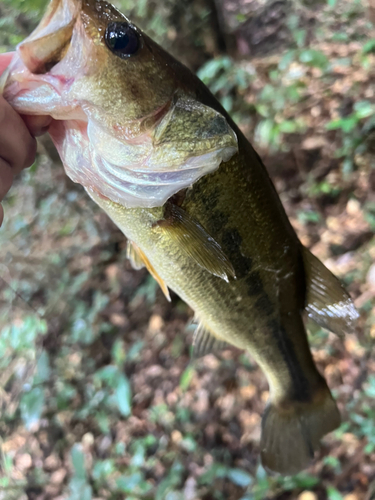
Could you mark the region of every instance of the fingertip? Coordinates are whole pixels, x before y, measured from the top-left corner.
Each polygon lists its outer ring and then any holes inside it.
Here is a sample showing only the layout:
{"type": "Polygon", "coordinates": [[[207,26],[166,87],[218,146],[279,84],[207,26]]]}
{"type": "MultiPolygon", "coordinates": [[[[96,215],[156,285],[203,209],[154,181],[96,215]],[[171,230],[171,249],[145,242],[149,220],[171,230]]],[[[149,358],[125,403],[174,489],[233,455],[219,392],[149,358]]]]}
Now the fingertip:
{"type": "Polygon", "coordinates": [[[31,166],[34,162],[36,157],[37,147],[37,142],[35,138],[36,137],[30,136],[30,140],[28,142],[26,157],[25,162],[23,168],[27,168],[31,166]]]}
{"type": "Polygon", "coordinates": [[[42,135],[47,132],[52,120],[51,116],[41,116],[21,115],[22,118],[31,135],[35,137],[42,135]]]}
{"type": "Polygon", "coordinates": [[[0,201],[2,201],[6,194],[8,192],[12,185],[14,178],[14,173],[9,163],[8,163],[0,157],[0,201]]]}

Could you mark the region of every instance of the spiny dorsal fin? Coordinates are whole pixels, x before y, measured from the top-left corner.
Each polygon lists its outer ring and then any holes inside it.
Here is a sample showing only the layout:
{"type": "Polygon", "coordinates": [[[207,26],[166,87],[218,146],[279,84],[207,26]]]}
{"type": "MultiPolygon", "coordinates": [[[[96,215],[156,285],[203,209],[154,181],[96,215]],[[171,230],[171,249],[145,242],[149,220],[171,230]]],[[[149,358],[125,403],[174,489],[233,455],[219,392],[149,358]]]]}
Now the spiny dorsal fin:
{"type": "Polygon", "coordinates": [[[167,203],[165,210],[165,219],[161,220],[154,226],[154,230],[158,230],[163,232],[169,236],[179,246],[180,250],[186,254],[191,258],[200,266],[212,274],[221,278],[228,282],[230,278],[235,278],[235,272],[231,264],[218,243],[213,239],[199,223],[191,218],[185,210],[171,203],[167,203]]]}
{"type": "Polygon", "coordinates": [[[306,281],[306,309],[308,316],[314,320],[319,326],[326,328],[340,336],[346,333],[354,333],[356,322],[359,316],[351,298],[339,281],[324,265],[321,261],[317,258],[307,249],[303,246],[303,253],[306,281]]]}
{"type": "Polygon", "coordinates": [[[128,240],[127,247],[127,257],[130,261],[134,269],[140,269],[145,266],[146,268],[152,276],[157,282],[161,288],[165,296],[169,302],[171,301],[168,288],[166,284],[162,278],[158,274],[146,256],[140,248],[134,243],[128,240]]]}
{"type": "Polygon", "coordinates": [[[194,333],[193,342],[193,352],[192,357],[197,358],[205,356],[206,354],[213,353],[226,349],[229,345],[228,343],[215,337],[203,324],[204,323],[199,323],[194,333]]]}

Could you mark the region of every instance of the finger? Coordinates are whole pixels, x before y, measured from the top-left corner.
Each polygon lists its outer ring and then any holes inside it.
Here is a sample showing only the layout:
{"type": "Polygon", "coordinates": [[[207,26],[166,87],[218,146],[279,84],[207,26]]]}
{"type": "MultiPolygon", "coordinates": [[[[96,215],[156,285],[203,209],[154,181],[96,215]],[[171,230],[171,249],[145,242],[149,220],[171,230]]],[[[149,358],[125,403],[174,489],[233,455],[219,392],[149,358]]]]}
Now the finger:
{"type": "Polygon", "coordinates": [[[47,132],[52,119],[50,116],[41,116],[21,115],[22,118],[31,135],[37,137],[47,132]]]}
{"type": "Polygon", "coordinates": [[[36,140],[31,135],[22,119],[4,99],[1,95],[0,97],[0,157],[10,164],[15,174],[19,173],[22,169],[31,165],[35,159],[36,151],[36,140]]]}
{"type": "Polygon", "coordinates": [[[3,72],[10,63],[12,59],[15,52],[10,52],[6,53],[0,54],[0,74],[4,73],[3,72]]]}
{"type": "MultiPolygon", "coordinates": [[[[0,159],[0,202],[4,197],[6,193],[7,193],[11,186],[13,181],[13,173],[11,168],[9,164],[7,164],[4,160],[0,159]]],[[[2,225],[3,219],[3,208],[0,203],[0,226],[2,225]]]]}
{"type": "Polygon", "coordinates": [[[2,159],[0,157],[0,202],[4,197],[9,190],[12,184],[14,176],[13,173],[11,166],[6,162],[2,159]]]}

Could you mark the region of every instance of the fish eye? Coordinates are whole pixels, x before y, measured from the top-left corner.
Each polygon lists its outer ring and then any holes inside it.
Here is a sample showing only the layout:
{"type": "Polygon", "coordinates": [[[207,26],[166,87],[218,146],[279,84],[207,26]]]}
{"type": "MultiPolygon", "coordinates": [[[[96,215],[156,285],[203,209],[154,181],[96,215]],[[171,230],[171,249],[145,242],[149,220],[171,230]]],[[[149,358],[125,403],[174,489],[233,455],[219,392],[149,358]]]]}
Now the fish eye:
{"type": "Polygon", "coordinates": [[[135,54],[141,46],[139,35],[133,26],[126,22],[112,22],[107,26],[105,34],[105,41],[109,49],[116,55],[122,58],[127,58],[135,54]]]}

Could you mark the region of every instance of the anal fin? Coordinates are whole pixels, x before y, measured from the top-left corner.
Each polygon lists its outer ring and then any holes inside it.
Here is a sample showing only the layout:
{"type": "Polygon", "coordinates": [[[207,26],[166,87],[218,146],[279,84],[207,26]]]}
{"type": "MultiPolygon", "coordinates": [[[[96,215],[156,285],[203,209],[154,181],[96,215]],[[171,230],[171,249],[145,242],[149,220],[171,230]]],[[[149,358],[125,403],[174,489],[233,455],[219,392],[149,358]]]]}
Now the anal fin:
{"type": "Polygon", "coordinates": [[[303,247],[302,251],[304,263],[306,282],[306,309],[308,316],[314,320],[319,326],[326,328],[340,336],[346,333],[354,333],[356,322],[359,316],[351,298],[339,281],[324,265],[321,261],[310,252],[307,248],[303,247]]]}
{"type": "Polygon", "coordinates": [[[138,270],[146,266],[146,268],[159,285],[168,301],[171,302],[169,291],[167,286],[165,282],[158,274],[142,250],[134,243],[128,240],[127,247],[127,257],[130,261],[134,269],[138,270]]]}
{"type": "Polygon", "coordinates": [[[193,342],[193,358],[197,358],[202,357],[210,353],[215,353],[225,349],[230,346],[228,343],[214,336],[203,324],[204,323],[199,323],[194,333],[193,342]]]}
{"type": "Polygon", "coordinates": [[[156,231],[161,231],[175,242],[179,247],[182,252],[195,261],[198,265],[212,274],[227,281],[231,278],[235,278],[235,272],[229,260],[218,243],[207,233],[205,229],[184,210],[180,207],[171,203],[167,203],[165,207],[165,219],[159,221],[153,228],[156,231]]]}

